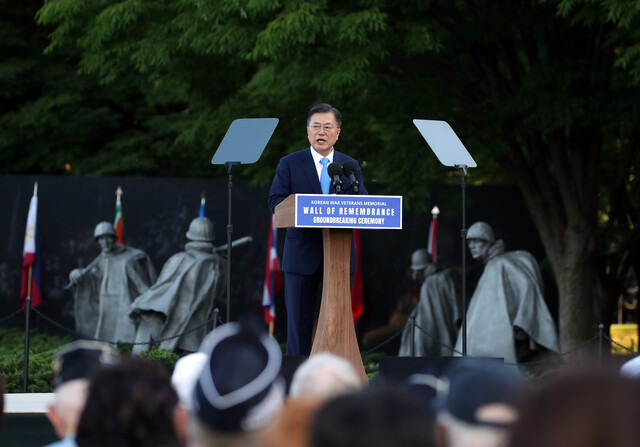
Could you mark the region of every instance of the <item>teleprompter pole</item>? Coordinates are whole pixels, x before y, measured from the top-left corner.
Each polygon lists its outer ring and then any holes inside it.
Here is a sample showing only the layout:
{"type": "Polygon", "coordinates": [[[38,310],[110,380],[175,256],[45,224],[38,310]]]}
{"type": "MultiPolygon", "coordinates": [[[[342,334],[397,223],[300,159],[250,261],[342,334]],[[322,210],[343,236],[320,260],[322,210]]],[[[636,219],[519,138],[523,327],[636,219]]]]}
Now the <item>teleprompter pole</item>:
{"type": "Polygon", "coordinates": [[[228,214],[227,237],[227,260],[226,279],[227,285],[226,318],[226,322],[230,322],[230,308],[231,286],[231,259],[232,237],[233,228],[232,221],[232,187],[233,183],[232,178],[232,170],[234,166],[242,164],[239,162],[236,161],[232,162],[226,162],[228,177],[228,214]]]}
{"type": "Polygon", "coordinates": [[[455,165],[456,168],[460,169],[461,175],[462,210],[462,226],[461,230],[462,254],[462,332],[461,330],[462,338],[462,355],[467,356],[467,342],[466,293],[466,238],[467,234],[466,223],[466,188],[467,166],[463,165],[455,165]]]}

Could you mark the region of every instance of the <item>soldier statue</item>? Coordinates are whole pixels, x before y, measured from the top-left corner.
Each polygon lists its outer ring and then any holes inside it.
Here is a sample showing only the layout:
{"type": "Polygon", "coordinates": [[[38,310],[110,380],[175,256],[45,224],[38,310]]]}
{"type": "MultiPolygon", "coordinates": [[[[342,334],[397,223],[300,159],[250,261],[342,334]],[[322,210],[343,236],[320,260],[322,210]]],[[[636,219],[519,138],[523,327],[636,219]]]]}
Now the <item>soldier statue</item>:
{"type": "MultiPolygon", "coordinates": [[[[529,252],[520,250],[506,252],[503,240],[495,240],[493,229],[485,222],[477,222],[470,226],[467,235],[468,247],[474,259],[482,260],[485,266],[469,304],[467,316],[467,354],[473,356],[502,357],[505,362],[521,362],[534,359],[545,352],[559,350],[557,331],[553,320],[543,297],[543,282],[537,261],[529,252]]],[[[455,349],[461,351],[463,345],[460,332],[455,349]]]]}
{"type": "Polygon", "coordinates": [[[85,268],[78,268],[71,271],[69,277],[75,301],[74,306],[76,326],[76,331],[84,336],[112,343],[118,342],[131,343],[135,335],[135,327],[128,317],[130,304],[139,295],[147,290],[156,279],[156,272],[149,257],[141,250],[116,243],[117,238],[114,226],[108,222],[99,222],[95,228],[94,237],[101,248],[101,254],[97,257],[85,268]]]}
{"type": "Polygon", "coordinates": [[[421,248],[414,251],[411,257],[412,279],[421,283],[420,292],[420,299],[417,306],[412,314],[417,326],[414,332],[413,349],[411,337],[412,331],[410,326],[405,327],[402,338],[398,356],[408,356],[412,355],[425,357],[430,356],[452,356],[461,317],[461,305],[455,281],[452,272],[448,269],[441,269],[432,261],[426,249],[421,248]]]}
{"type": "Polygon", "coordinates": [[[129,315],[137,327],[136,340],[133,352],[138,353],[152,346],[171,349],[179,353],[196,352],[201,341],[211,328],[204,324],[212,319],[216,302],[220,302],[226,285],[226,262],[213,250],[214,230],[212,221],[205,217],[198,217],[191,222],[185,237],[190,241],[185,244],[185,251],[177,253],[168,259],[163,267],[157,282],[131,304],[129,315]]]}

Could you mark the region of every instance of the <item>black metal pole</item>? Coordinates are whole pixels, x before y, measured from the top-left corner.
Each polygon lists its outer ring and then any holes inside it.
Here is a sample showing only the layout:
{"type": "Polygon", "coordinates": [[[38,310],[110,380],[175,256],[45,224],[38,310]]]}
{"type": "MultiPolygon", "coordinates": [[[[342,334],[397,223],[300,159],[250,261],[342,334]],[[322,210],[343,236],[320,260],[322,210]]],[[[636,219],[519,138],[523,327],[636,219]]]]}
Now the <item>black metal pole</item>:
{"type": "Polygon", "coordinates": [[[26,314],[25,323],[25,349],[24,356],[23,379],[23,392],[27,394],[28,376],[29,350],[30,319],[31,303],[31,297],[28,295],[26,298],[25,310],[26,314]]]}
{"type": "Polygon", "coordinates": [[[598,354],[599,364],[601,367],[602,363],[603,352],[604,338],[604,324],[600,323],[598,327],[599,329],[599,350],[598,354]]]}
{"type": "Polygon", "coordinates": [[[410,353],[411,357],[415,356],[415,308],[414,310],[410,315],[411,321],[411,336],[410,353]]]}
{"type": "Polygon", "coordinates": [[[214,309],[214,315],[213,328],[212,330],[216,329],[217,325],[218,317],[219,313],[219,309],[217,308],[214,309]]]}
{"type": "Polygon", "coordinates": [[[461,172],[462,209],[462,227],[461,231],[462,251],[462,332],[461,330],[462,338],[462,355],[467,356],[467,332],[466,299],[466,237],[467,233],[466,226],[466,177],[467,175],[466,166],[462,165],[457,165],[461,172]]]}
{"type": "Polygon", "coordinates": [[[241,162],[226,162],[228,177],[228,214],[227,237],[227,267],[226,271],[227,293],[226,323],[230,321],[230,311],[231,289],[231,259],[232,237],[233,228],[232,221],[232,169],[235,165],[239,165],[241,162]]]}

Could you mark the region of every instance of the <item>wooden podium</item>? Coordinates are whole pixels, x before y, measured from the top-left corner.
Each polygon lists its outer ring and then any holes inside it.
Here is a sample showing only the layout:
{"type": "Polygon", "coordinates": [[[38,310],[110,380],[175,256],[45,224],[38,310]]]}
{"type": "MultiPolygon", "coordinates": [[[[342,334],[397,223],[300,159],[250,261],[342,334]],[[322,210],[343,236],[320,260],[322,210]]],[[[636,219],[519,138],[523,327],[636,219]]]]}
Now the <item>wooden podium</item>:
{"type": "MultiPolygon", "coordinates": [[[[352,228],[322,228],[324,257],[322,298],[319,316],[312,346],[311,355],[322,352],[330,352],[346,359],[353,365],[365,384],[368,382],[358,345],[353,321],[351,303],[350,268],[350,257],[352,233],[352,228]]],[[[275,207],[275,228],[296,227],[296,218],[295,193],[275,207]]]]}

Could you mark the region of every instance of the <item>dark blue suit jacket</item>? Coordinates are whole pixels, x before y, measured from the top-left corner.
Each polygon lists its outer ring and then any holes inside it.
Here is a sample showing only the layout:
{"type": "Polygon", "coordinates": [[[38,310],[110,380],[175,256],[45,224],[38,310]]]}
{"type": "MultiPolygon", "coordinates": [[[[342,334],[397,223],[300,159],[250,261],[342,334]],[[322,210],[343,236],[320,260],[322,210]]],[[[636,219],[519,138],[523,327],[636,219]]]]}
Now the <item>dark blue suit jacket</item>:
{"type": "MultiPolygon", "coordinates": [[[[268,201],[269,208],[273,214],[276,205],[293,193],[322,194],[320,183],[315,165],[309,148],[285,156],[280,161],[272,184],[268,201]]],[[[283,257],[282,270],[286,272],[309,275],[315,272],[319,268],[323,255],[323,246],[322,231],[318,229],[288,228],[286,234],[283,257]]],[[[333,161],[342,164],[348,160],[356,162],[357,166],[356,178],[359,183],[359,195],[368,194],[363,182],[360,167],[356,160],[334,149],[333,161]]],[[[351,274],[356,271],[355,247],[352,240],[351,255],[351,274]]],[[[350,184],[350,180],[343,175],[341,179],[345,188],[350,184]]],[[[333,183],[330,188],[330,194],[336,193],[333,183]]],[[[346,194],[352,194],[352,190],[346,190],[346,194]]]]}

